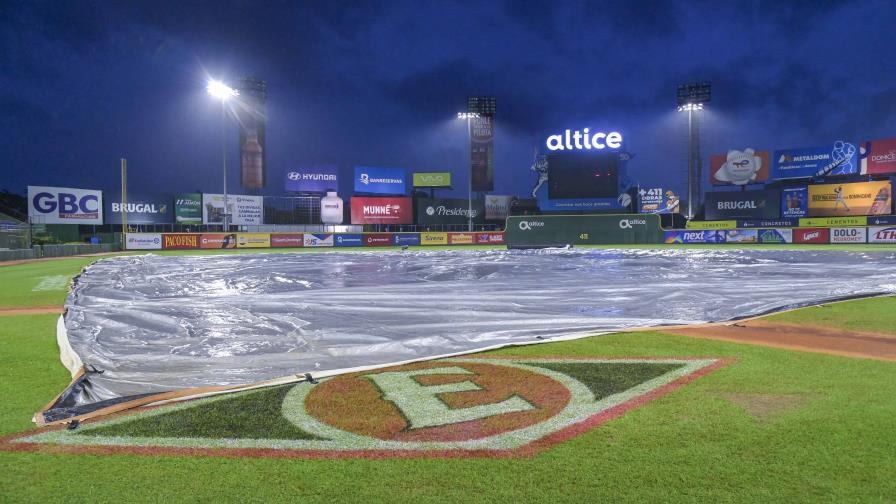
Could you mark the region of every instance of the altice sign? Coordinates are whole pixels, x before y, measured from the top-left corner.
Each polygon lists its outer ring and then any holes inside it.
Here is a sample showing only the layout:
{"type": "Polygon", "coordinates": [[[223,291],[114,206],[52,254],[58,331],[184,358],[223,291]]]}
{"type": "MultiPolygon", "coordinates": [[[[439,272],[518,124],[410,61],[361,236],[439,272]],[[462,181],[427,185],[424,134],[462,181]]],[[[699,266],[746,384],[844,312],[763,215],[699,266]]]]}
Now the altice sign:
{"type": "Polygon", "coordinates": [[[591,133],[588,127],[582,131],[566,129],[564,134],[559,134],[551,135],[547,138],[546,145],[549,151],[578,150],[590,150],[619,149],[622,145],[622,135],[618,132],[613,131],[608,133],[602,132],[591,133]]]}

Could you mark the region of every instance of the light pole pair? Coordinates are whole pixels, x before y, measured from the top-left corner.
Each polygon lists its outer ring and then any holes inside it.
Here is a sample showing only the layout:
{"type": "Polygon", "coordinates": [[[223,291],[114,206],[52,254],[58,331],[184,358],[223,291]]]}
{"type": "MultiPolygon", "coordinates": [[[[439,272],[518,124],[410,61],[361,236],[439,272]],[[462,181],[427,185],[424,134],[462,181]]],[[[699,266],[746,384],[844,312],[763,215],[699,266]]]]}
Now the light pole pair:
{"type": "Polygon", "coordinates": [[[473,176],[472,163],[472,134],[471,123],[472,119],[480,117],[480,114],[475,112],[459,112],[456,117],[461,120],[465,119],[467,123],[468,141],[470,148],[470,166],[468,192],[468,231],[473,232],[472,203],[472,180],[473,176]]]}

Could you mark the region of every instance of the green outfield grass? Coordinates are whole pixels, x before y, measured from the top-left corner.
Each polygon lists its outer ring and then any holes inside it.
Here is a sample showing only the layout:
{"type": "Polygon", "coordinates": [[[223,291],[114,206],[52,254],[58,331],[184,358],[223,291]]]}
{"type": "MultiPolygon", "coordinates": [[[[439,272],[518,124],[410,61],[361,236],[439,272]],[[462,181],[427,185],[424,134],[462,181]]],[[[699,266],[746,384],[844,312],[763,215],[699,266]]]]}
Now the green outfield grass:
{"type": "MultiPolygon", "coordinates": [[[[0,452],[0,502],[163,501],[294,501],[443,502],[475,500],[486,502],[550,502],[752,501],[757,502],[890,501],[896,490],[893,426],[896,415],[896,363],[807,353],[653,333],[631,333],[502,350],[492,354],[527,356],[697,356],[734,358],[736,362],[602,426],[526,459],[438,459],[320,460],[118,455],[111,456],[0,452]]],[[[6,434],[31,429],[30,416],[68,384],[68,373],[59,362],[55,338],[56,315],[0,315],[0,397],[0,433],[6,434]]],[[[770,320],[896,334],[896,297],[852,301],[775,315],[770,320]]],[[[66,288],[31,292],[42,277],[71,276],[96,258],[74,258],[0,267],[0,307],[44,305],[63,302],[66,288]]]]}

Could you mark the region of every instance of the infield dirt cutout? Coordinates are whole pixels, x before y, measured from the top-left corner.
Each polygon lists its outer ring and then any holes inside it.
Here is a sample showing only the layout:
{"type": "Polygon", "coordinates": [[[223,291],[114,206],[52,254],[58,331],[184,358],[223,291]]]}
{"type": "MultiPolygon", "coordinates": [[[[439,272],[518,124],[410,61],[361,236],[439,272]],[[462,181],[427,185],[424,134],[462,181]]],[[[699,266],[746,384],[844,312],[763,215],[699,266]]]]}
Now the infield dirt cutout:
{"type": "Polygon", "coordinates": [[[3,450],[68,451],[98,453],[120,452],[201,454],[231,456],[344,457],[467,456],[513,456],[528,455],[589,430],[726,364],[725,360],[706,358],[499,358],[464,357],[418,363],[321,379],[317,384],[304,382],[148,408],[129,414],[89,422],[73,430],[55,428],[15,435],[3,440],[3,450]]]}

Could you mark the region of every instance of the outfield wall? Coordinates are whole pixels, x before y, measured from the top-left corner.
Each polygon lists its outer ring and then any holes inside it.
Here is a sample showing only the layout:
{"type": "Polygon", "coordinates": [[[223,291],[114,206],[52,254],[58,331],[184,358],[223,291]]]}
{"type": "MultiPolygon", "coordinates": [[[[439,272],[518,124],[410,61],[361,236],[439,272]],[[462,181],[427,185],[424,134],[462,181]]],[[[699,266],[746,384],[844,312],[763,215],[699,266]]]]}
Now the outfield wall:
{"type": "Polygon", "coordinates": [[[171,250],[261,248],[374,247],[403,246],[463,245],[505,245],[504,232],[443,232],[395,233],[220,233],[128,233],[126,239],[126,250],[171,250]]]}

